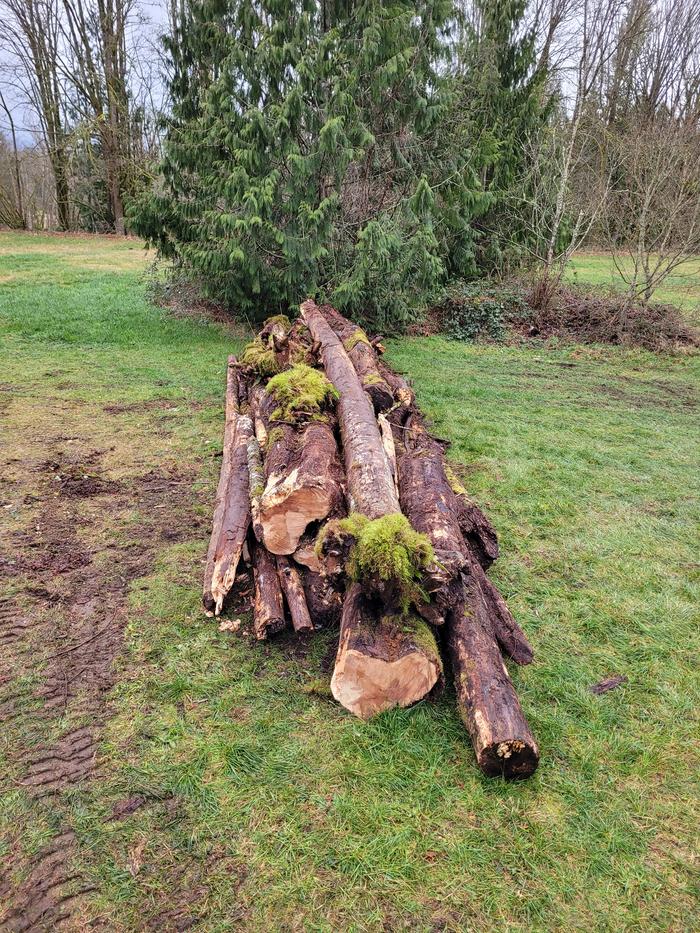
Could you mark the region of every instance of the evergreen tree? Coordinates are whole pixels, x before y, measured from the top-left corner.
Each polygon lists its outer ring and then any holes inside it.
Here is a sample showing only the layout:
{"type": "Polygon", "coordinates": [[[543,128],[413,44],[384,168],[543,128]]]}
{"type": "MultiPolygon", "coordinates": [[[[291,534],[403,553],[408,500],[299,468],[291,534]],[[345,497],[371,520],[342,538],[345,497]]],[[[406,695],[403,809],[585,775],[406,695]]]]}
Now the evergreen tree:
{"type": "Polygon", "coordinates": [[[469,148],[458,151],[443,130],[453,101],[449,79],[449,30],[454,21],[453,3],[362,0],[191,0],[171,42],[173,112],[166,139],[159,190],[140,201],[132,220],[137,231],[203,281],[209,292],[233,307],[261,316],[292,307],[308,294],[331,298],[337,305],[382,327],[399,326],[435,295],[455,257],[473,257],[472,220],[486,205],[479,180],[469,166],[469,148]]]}

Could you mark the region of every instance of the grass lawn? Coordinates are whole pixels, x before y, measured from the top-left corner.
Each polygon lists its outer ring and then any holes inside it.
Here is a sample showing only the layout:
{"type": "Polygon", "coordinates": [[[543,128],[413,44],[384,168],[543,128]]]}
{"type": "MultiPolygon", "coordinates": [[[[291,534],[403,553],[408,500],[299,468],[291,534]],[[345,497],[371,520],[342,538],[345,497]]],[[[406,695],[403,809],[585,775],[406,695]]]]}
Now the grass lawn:
{"type": "Polygon", "coordinates": [[[596,348],[539,349],[465,345],[434,338],[389,341],[390,362],[413,378],[419,399],[499,532],[503,553],[492,573],[535,647],[536,663],[511,673],[540,746],[542,761],[535,778],[515,785],[481,776],[449,691],[439,702],[384,715],[366,725],[352,718],[317,689],[333,658],[334,633],[322,632],[303,644],[288,636],[260,646],[246,632],[223,632],[200,612],[200,580],[219,463],[225,360],[241,341],[227,326],[158,311],[145,300],[143,251],[127,240],[1,234],[0,238],[1,470],[0,632],[7,647],[0,661],[0,903],[31,904],[48,876],[77,930],[97,920],[108,930],[464,931],[684,931],[698,928],[699,631],[698,620],[698,358],[596,348]],[[628,677],[626,685],[599,697],[588,686],[614,673],[628,677]],[[68,776],[54,785],[41,776],[62,771],[68,776]]]}
{"type": "MultiPolygon", "coordinates": [[[[690,319],[696,323],[700,323],[700,256],[678,267],[666,280],[653,297],[656,301],[674,304],[688,312],[690,319]]],[[[570,281],[601,286],[611,286],[624,290],[625,286],[609,254],[604,252],[582,251],[574,256],[567,272],[567,276],[570,281]]],[[[631,260],[625,259],[625,268],[631,268],[631,260]]]]}

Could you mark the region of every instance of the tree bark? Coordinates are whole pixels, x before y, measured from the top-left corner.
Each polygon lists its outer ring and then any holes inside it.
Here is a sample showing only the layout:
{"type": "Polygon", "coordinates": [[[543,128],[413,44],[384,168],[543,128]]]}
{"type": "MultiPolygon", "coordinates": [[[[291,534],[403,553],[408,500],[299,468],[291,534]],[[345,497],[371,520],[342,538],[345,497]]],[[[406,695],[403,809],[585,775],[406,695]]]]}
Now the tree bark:
{"type": "Polygon", "coordinates": [[[298,634],[312,632],[314,627],[309,611],[299,570],[293,565],[287,557],[279,556],[277,560],[277,564],[280,582],[289,610],[293,627],[298,634]]]}
{"type": "Polygon", "coordinates": [[[221,612],[225,599],[233,585],[250,519],[250,509],[247,458],[247,445],[252,433],[252,423],[250,417],[240,414],[239,405],[238,367],[235,356],[230,356],[228,362],[225,408],[225,425],[221,471],[217,490],[212,531],[207,556],[204,578],[203,601],[206,610],[217,615],[221,612]]]}
{"type": "Polygon", "coordinates": [[[468,611],[451,613],[448,619],[446,643],[451,663],[460,714],[470,734],[479,766],[484,773],[490,776],[501,775],[506,778],[524,778],[530,776],[538,766],[539,750],[524,716],[515,690],[490,631],[486,610],[480,590],[472,583],[468,611]]]}
{"type": "Polygon", "coordinates": [[[324,305],[319,309],[330,326],[342,342],[364,389],[370,397],[376,413],[387,411],[394,403],[393,391],[379,371],[375,352],[365,332],[330,306],[324,305]]]}
{"type": "Polygon", "coordinates": [[[352,584],[346,594],[343,608],[339,646],[331,686],[332,694],[338,702],[361,719],[367,719],[387,709],[410,706],[442,686],[443,680],[442,665],[434,636],[424,621],[415,615],[402,617],[381,615],[381,607],[370,602],[363,594],[361,584],[352,584]]]}
{"type": "Polygon", "coordinates": [[[274,557],[263,546],[253,542],[252,559],[253,563],[254,581],[253,627],[255,635],[258,640],[264,640],[282,630],[287,625],[285,621],[281,586],[274,557]]]}
{"type": "Polygon", "coordinates": [[[302,580],[308,608],[314,623],[316,627],[323,628],[334,626],[340,620],[343,602],[342,594],[334,588],[328,578],[310,569],[304,568],[301,572],[302,580]]]}
{"type": "Polygon", "coordinates": [[[340,396],[337,408],[344,454],[350,510],[359,512],[372,519],[400,512],[398,499],[373,408],[350,359],[342,344],[313,300],[301,305],[301,312],[312,336],[320,345],[320,353],[327,376],[336,388],[340,396]]]}

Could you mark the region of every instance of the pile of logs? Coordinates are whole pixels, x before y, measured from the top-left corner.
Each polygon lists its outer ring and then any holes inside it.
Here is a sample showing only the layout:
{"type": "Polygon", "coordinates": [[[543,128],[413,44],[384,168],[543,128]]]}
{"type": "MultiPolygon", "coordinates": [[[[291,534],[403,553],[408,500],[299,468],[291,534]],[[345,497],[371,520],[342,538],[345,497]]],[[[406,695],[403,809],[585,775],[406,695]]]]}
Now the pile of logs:
{"type": "Polygon", "coordinates": [[[267,639],[290,625],[299,634],[340,623],[339,644],[330,688],[336,701],[363,720],[397,705],[405,707],[438,693],[444,684],[443,659],[453,678],[459,710],[471,737],[479,766],[487,774],[527,778],[537,767],[539,753],[501,654],[522,665],[533,658],[529,642],[486,572],[499,553],[496,535],[488,519],[466,494],[445,461],[446,442],[432,436],[408,382],[384,364],[382,346],[332,308],[305,301],[294,324],[283,317],[270,318],[239,360],[228,358],[223,456],[204,582],[204,608],[209,614],[220,615],[230,596],[241,560],[252,565],[254,582],[253,627],[257,639],[267,639]]]}

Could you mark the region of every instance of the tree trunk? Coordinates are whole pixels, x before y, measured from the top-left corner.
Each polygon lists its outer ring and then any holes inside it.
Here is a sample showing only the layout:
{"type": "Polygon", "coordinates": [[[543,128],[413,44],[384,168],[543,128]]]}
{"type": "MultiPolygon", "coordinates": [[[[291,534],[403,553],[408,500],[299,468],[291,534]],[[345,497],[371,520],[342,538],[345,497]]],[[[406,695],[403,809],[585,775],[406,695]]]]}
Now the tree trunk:
{"type": "Polygon", "coordinates": [[[253,609],[253,626],[255,635],[258,640],[264,640],[282,630],[286,625],[284,614],[282,591],[275,560],[263,546],[252,542],[252,555],[255,591],[253,609]]]}
{"type": "Polygon", "coordinates": [[[363,596],[361,584],[352,584],[345,597],[342,616],[340,640],[331,686],[334,698],[362,720],[396,706],[408,707],[442,686],[443,681],[442,665],[434,636],[424,621],[413,614],[403,617],[382,615],[380,608],[363,596]]]}
{"type": "Polygon", "coordinates": [[[279,556],[277,562],[280,582],[289,610],[293,627],[298,634],[312,632],[314,627],[309,611],[299,570],[291,563],[287,557],[279,556]]]}
{"type": "Polygon", "coordinates": [[[377,413],[387,411],[394,403],[393,392],[379,371],[375,352],[365,332],[340,314],[332,306],[325,305],[319,309],[332,329],[341,341],[353,364],[363,388],[368,394],[377,413]]]}
{"type": "Polygon", "coordinates": [[[225,599],[233,585],[250,519],[250,511],[247,457],[247,446],[252,433],[252,423],[250,417],[240,414],[239,408],[237,362],[235,356],[230,356],[228,361],[225,412],[225,425],[221,472],[217,489],[212,532],[208,551],[204,577],[203,602],[206,610],[217,615],[221,612],[225,599]]]}
{"type": "Polygon", "coordinates": [[[360,512],[372,520],[400,511],[398,499],[373,408],[361,384],[352,362],[339,339],[313,301],[305,301],[300,308],[313,338],[320,344],[320,353],[327,376],[334,385],[340,396],[337,408],[344,453],[350,510],[360,512]]]}
{"type": "Polygon", "coordinates": [[[446,643],[451,663],[460,714],[470,734],[479,766],[484,773],[490,776],[502,775],[507,778],[526,778],[534,772],[539,760],[539,750],[523,714],[519,701],[498,649],[490,633],[486,610],[479,589],[472,584],[468,611],[451,613],[447,623],[446,643]]]}

